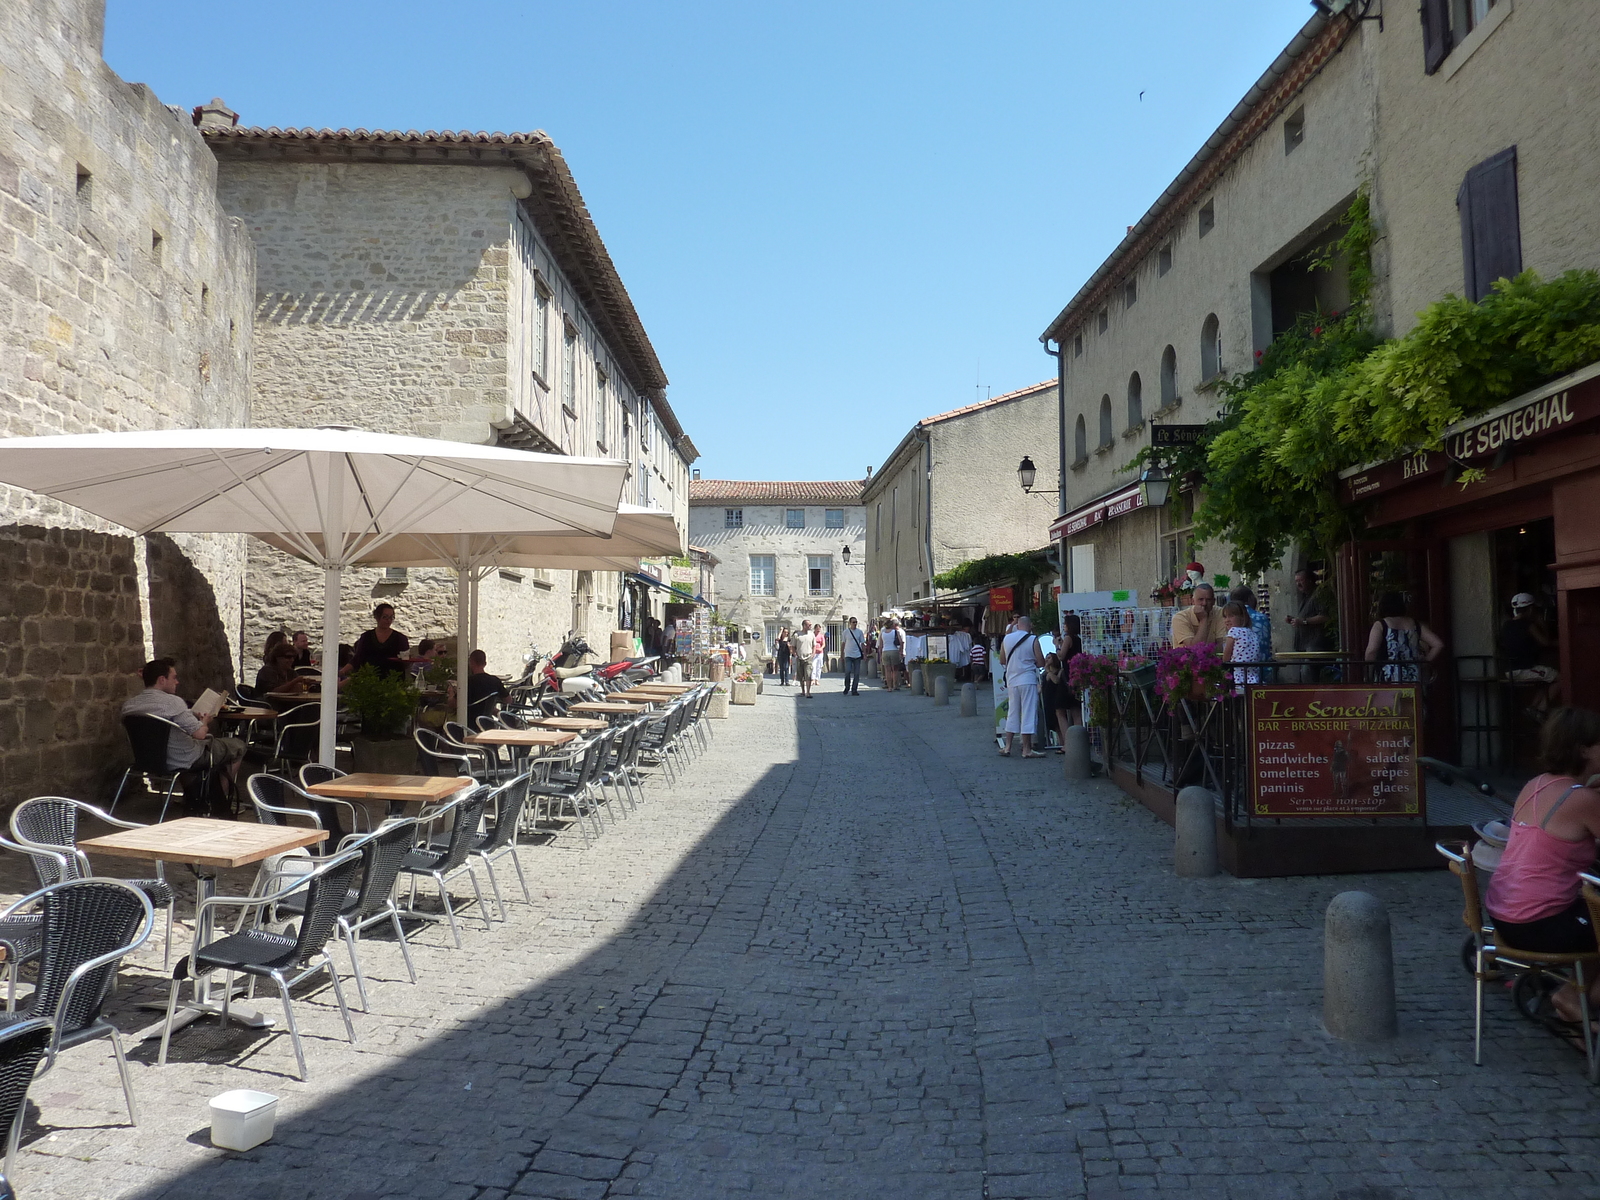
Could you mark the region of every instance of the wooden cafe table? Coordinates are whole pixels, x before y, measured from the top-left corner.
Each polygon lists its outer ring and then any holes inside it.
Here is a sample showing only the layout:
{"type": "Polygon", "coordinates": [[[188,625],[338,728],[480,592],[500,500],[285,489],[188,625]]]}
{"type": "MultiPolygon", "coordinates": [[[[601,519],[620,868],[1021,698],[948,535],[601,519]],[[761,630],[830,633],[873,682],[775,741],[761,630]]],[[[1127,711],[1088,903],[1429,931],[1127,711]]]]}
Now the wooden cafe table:
{"type": "Polygon", "coordinates": [[[468,734],[465,740],[470,744],[505,746],[521,749],[545,749],[574,741],[578,735],[574,732],[551,729],[530,729],[494,729],[468,734]]]}
{"type": "Polygon", "coordinates": [[[362,772],[345,775],[316,784],[307,789],[312,794],[332,798],[361,801],[382,800],[394,803],[405,802],[424,803],[444,800],[464,788],[477,785],[477,780],[469,776],[415,776],[362,772]]]}
{"type": "MultiPolygon", "coordinates": [[[[188,865],[197,878],[197,905],[216,894],[216,871],[256,864],[272,856],[322,842],[328,834],[319,829],[187,817],[168,822],[118,832],[78,842],[78,847],[87,852],[117,857],[188,865]]],[[[201,980],[196,996],[176,1016],[173,1028],[180,1028],[206,1015],[221,1013],[222,1005],[211,999],[210,975],[201,980]]],[[[270,1027],[275,1019],[259,1012],[231,1008],[230,1018],[255,1028],[270,1027]]],[[[209,941],[211,915],[197,921],[196,939],[203,944],[209,941]]],[[[141,1040],[161,1035],[162,1022],[138,1034],[141,1040]]],[[[164,1001],[148,1006],[165,1010],[164,1001]]]]}
{"type": "Polygon", "coordinates": [[[611,718],[637,715],[641,710],[641,705],[611,701],[585,701],[571,706],[568,712],[580,714],[589,714],[611,718]]]}
{"type": "Polygon", "coordinates": [[[531,722],[534,726],[545,729],[569,731],[579,733],[600,731],[609,727],[609,722],[603,719],[576,717],[548,717],[537,719],[531,722]]]}

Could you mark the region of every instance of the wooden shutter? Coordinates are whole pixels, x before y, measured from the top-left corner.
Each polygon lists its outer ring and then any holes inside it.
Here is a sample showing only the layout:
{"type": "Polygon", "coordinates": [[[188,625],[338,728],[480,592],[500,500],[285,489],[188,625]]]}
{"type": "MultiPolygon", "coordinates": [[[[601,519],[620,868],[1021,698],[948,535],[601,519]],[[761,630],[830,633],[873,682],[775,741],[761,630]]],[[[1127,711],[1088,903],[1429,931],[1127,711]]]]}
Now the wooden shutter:
{"type": "Polygon", "coordinates": [[[1479,300],[1489,293],[1496,279],[1515,277],[1522,269],[1516,171],[1516,150],[1513,146],[1478,164],[1469,170],[1458,192],[1457,201],[1461,226],[1465,291],[1469,299],[1479,300]]]}
{"type": "Polygon", "coordinates": [[[1450,50],[1450,0],[1422,0],[1420,9],[1423,29],[1425,73],[1431,75],[1436,71],[1450,50]]]}

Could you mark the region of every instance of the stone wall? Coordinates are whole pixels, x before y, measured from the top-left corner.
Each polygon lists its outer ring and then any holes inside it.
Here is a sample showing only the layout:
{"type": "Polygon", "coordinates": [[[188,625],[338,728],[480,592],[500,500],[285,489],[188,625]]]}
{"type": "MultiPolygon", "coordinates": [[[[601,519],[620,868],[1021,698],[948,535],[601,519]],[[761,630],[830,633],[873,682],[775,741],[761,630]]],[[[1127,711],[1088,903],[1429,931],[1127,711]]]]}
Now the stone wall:
{"type": "MultiPolygon", "coordinates": [[[[246,424],[254,260],[249,240],[215,200],[215,162],[186,114],[173,114],[146,87],[121,80],[100,58],[103,0],[33,0],[0,6],[0,433],[6,436],[246,424]]],[[[227,620],[227,596],[238,596],[242,565],[241,539],[189,537],[139,547],[97,519],[26,493],[0,488],[7,589],[32,612],[0,606],[6,626],[7,683],[0,723],[20,736],[0,736],[0,804],[44,790],[79,790],[87,796],[128,759],[114,707],[132,688],[145,648],[143,609],[157,647],[191,665],[185,685],[227,684],[239,624],[227,620]],[[141,605],[138,578],[156,580],[141,605]]]]}

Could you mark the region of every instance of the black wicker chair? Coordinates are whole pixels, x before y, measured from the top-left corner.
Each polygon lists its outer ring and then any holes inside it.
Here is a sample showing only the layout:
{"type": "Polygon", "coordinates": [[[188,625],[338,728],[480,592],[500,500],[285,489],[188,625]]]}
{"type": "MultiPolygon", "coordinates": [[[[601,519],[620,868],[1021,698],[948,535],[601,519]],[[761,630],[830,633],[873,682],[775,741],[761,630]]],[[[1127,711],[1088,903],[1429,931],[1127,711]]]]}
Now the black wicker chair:
{"type": "Polygon", "coordinates": [[[476,770],[481,769],[481,756],[464,750],[436,731],[425,728],[417,728],[413,736],[421,752],[423,760],[432,768],[435,775],[454,775],[473,777],[476,770]]]}
{"type": "MultiPolygon", "coordinates": [[[[188,977],[197,989],[200,977],[217,970],[273,980],[278,985],[302,1081],[308,1078],[303,1048],[293,1010],[290,989],[311,975],[325,971],[332,983],[334,994],[351,1044],[357,1040],[337,973],[326,947],[362,864],[362,854],[353,850],[333,857],[279,891],[264,896],[214,897],[202,901],[196,922],[198,929],[207,927],[205,917],[209,909],[230,906],[248,909],[279,903],[300,889],[304,889],[304,914],[296,935],[278,934],[258,928],[227,934],[204,945],[196,944],[174,970],[158,1062],[165,1066],[181,982],[188,977]]],[[[222,1023],[227,1024],[230,987],[224,980],[222,1023]]]]}
{"type": "MultiPolygon", "coordinates": [[[[349,846],[350,850],[362,853],[359,885],[349,891],[337,917],[337,929],[344,939],[350,957],[363,1011],[369,1011],[369,1000],[357,950],[361,932],[370,926],[387,921],[395,933],[412,985],[417,979],[394,894],[402,862],[413,847],[419,822],[414,819],[388,821],[376,832],[349,846]]],[[[278,914],[304,915],[308,898],[307,891],[295,891],[276,904],[278,914]]]]}
{"type": "Polygon", "coordinates": [[[53,1028],[48,1020],[36,1018],[18,1022],[0,1031],[0,1127],[8,1130],[5,1155],[4,1175],[0,1175],[0,1200],[16,1200],[10,1181],[14,1176],[14,1158],[22,1127],[27,1095],[38,1065],[48,1046],[53,1028]]]}
{"type": "Polygon", "coordinates": [[[436,884],[457,948],[461,946],[460,933],[448,887],[451,878],[465,870],[473,886],[480,913],[487,929],[493,928],[478,882],[470,864],[471,853],[480,838],[479,829],[489,795],[488,789],[481,786],[465,793],[436,811],[431,818],[436,821],[447,817],[451,819],[450,833],[444,840],[417,846],[403,858],[400,870],[410,881],[410,897],[404,915],[426,920],[438,920],[437,915],[416,910],[415,905],[417,879],[430,877],[436,884]]]}
{"type": "MultiPolygon", "coordinates": [[[[118,828],[133,829],[147,826],[118,819],[92,805],[66,797],[44,796],[27,799],[13,811],[10,820],[10,830],[20,849],[30,857],[39,885],[44,888],[66,880],[88,878],[94,874],[87,857],[76,845],[79,814],[86,814],[118,828]]],[[[156,863],[156,877],[123,880],[146,894],[153,908],[166,910],[166,925],[163,970],[169,969],[176,896],[173,888],[164,878],[164,867],[156,863]]]]}
{"type": "Polygon", "coordinates": [[[1,917],[13,917],[38,905],[43,943],[36,986],[24,1007],[0,1015],[0,1029],[39,1018],[49,1019],[53,1029],[44,1070],[49,1070],[60,1052],[101,1037],[110,1039],[132,1124],[138,1124],[136,1104],[119,1031],[100,1016],[120,959],[147,941],[154,924],[154,911],[145,893],[123,881],[92,877],[57,883],[16,901],[1,917]]]}
{"type": "Polygon", "coordinates": [[[486,834],[478,835],[470,852],[470,856],[483,862],[503,921],[509,918],[494,870],[494,860],[510,855],[527,903],[531,905],[531,896],[518,855],[517,837],[523,810],[527,803],[531,772],[526,772],[491,792],[488,799],[495,803],[494,827],[486,834]]]}
{"type": "Polygon", "coordinates": [[[164,794],[158,822],[164,820],[173,795],[188,777],[203,780],[204,768],[196,767],[173,771],[167,767],[170,738],[174,730],[186,737],[191,736],[177,725],[161,717],[147,714],[131,714],[121,717],[129,741],[134,763],[125,770],[107,811],[114,812],[130,781],[136,776],[141,777],[147,790],[164,794]]]}
{"type": "Polygon", "coordinates": [[[336,851],[341,840],[351,832],[361,832],[365,814],[351,803],[342,799],[313,796],[291,781],[275,775],[259,773],[248,778],[246,789],[260,823],[281,826],[296,823],[289,818],[297,818],[329,833],[328,839],[319,847],[308,848],[313,855],[329,855],[336,851]],[[350,829],[343,827],[347,817],[350,829]]]}

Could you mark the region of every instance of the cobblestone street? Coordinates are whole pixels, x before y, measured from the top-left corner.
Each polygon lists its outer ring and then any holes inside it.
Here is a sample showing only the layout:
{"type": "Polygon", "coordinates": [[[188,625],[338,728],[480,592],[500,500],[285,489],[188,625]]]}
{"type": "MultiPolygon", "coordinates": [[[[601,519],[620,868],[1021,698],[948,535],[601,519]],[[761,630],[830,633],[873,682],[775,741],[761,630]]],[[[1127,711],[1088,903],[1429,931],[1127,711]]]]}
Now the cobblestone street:
{"type": "MultiPolygon", "coordinates": [[[[772,687],[754,709],[735,709],[677,791],[653,783],[645,806],[585,850],[577,840],[524,852],[536,899],[489,932],[469,922],[458,952],[441,926],[417,934],[418,987],[407,984],[394,945],[375,938],[364,960],[379,981],[352,1048],[325,991],[301,1005],[313,1081],[299,1083],[286,1037],[194,1026],[174,1037],[172,1066],[155,1068],[151,1041],[134,1054],[143,1124],[129,1129],[105,1043],[76,1048],[36,1084],[16,1178],[25,1197],[450,1198],[650,1196],[697,1200],[726,1196],[997,1198],[1165,1193],[1194,1197],[1600,1196],[1600,1131],[1579,1058],[1491,995],[1484,1068],[1471,1065],[1470,986],[1458,963],[1459,901],[1444,873],[1245,882],[1172,878],[1169,829],[1103,782],[1066,788],[1059,762],[997,759],[984,722],[903,694],[842,697],[833,678],[807,703],[772,687]],[[1378,1048],[1342,1046],[1320,1029],[1321,912],[1332,894],[1358,886],[1384,898],[1394,919],[1402,1037],[1378,1048]],[[276,1138],[246,1155],[210,1148],[206,1099],[239,1086],[281,1095],[276,1138]]],[[[130,1004],[162,993],[155,939],[127,975],[111,1015],[126,1030],[145,1022],[130,1004]]]]}

